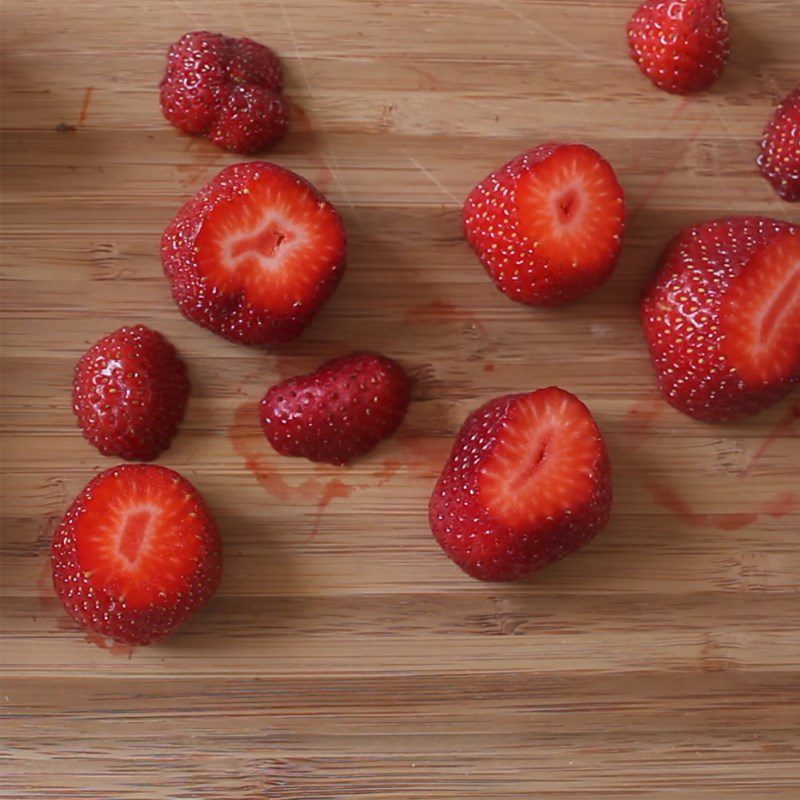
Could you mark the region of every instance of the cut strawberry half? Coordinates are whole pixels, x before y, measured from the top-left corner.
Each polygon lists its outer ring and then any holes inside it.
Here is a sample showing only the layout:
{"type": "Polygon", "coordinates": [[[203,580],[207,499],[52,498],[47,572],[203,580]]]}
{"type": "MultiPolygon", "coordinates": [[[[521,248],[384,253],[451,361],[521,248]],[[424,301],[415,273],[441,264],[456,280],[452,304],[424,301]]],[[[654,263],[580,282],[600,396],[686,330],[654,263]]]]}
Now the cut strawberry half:
{"type": "Polygon", "coordinates": [[[227,338],[247,344],[263,344],[295,338],[308,325],[339,282],[344,266],[346,244],[343,226],[336,210],[303,178],[266,161],[229,166],[185,205],[165,232],[161,248],[164,268],[172,283],[174,297],[185,316],[227,338]]]}
{"type": "Polygon", "coordinates": [[[731,365],[748,384],[755,385],[785,381],[800,373],[800,232],[789,230],[781,233],[755,253],[741,272],[732,282],[723,300],[721,314],[721,331],[724,337],[724,348],[731,365]]]}
{"type": "Polygon", "coordinates": [[[663,253],[657,271],[643,293],[640,315],[657,379],[665,399],[684,414],[706,421],[720,422],[744,418],[765,409],[787,395],[800,380],[800,228],[783,221],[756,216],[734,217],[706,221],[685,229],[668,244],[663,253]]]}
{"type": "Polygon", "coordinates": [[[509,412],[501,438],[484,465],[480,485],[481,498],[497,519],[511,526],[535,526],[569,508],[580,506],[590,498],[595,488],[594,471],[597,467],[602,448],[595,423],[583,404],[575,396],[555,388],[549,388],[522,397],[509,412]]]}
{"type": "Polygon", "coordinates": [[[86,627],[124,642],[143,645],[163,637],[204,602],[215,590],[221,571],[221,548],[218,532],[204,501],[195,488],[176,472],[156,465],[126,465],[110,469],[97,476],[75,500],[55,533],[53,543],[53,577],[55,588],[68,611],[86,627]]]}
{"type": "Polygon", "coordinates": [[[575,299],[601,285],[612,273],[619,256],[626,215],[623,191],[610,164],[596,151],[582,144],[545,144],[526,152],[487,177],[468,195],[463,212],[465,235],[499,290],[518,302],[540,305],[558,305],[575,299]]]}
{"type": "Polygon", "coordinates": [[[448,556],[472,577],[493,581],[511,580],[530,574],[579,549],[601,531],[609,519],[612,497],[611,467],[603,440],[588,408],[573,395],[555,386],[529,393],[499,397],[483,405],[466,420],[429,501],[429,520],[434,536],[448,556]]]}

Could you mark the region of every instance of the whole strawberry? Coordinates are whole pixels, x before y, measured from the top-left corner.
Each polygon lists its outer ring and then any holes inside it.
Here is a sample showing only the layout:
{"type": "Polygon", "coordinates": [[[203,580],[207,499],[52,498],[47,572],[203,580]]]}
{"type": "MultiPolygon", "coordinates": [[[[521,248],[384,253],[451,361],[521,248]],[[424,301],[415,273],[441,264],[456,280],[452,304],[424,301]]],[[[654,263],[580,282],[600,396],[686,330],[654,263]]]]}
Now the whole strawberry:
{"type": "Polygon", "coordinates": [[[142,325],[122,328],[100,339],[81,357],[74,371],[72,402],[75,415],[86,439],[104,455],[113,455],[129,460],[152,460],[169,447],[185,411],[190,386],[185,365],[163,335],[142,325]]]}
{"type": "Polygon", "coordinates": [[[272,387],[261,400],[260,413],[262,427],[272,446],[282,455],[304,457],[312,461],[341,465],[372,450],[379,442],[393,433],[404,417],[409,401],[409,381],[403,369],[394,361],[383,356],[366,353],[356,353],[330,360],[310,374],[289,379],[272,387]]]}
{"type": "Polygon", "coordinates": [[[684,94],[708,89],[722,73],[730,51],[729,25],[723,0],[645,0],[628,23],[627,31],[630,53],[642,72],[659,88],[671,93],[684,94]]]}
{"type": "Polygon", "coordinates": [[[758,164],[764,177],[770,182],[779,196],[787,201],[800,201],[800,84],[779,105],[765,130],[758,159],[758,164]]]}
{"type": "Polygon", "coordinates": [[[625,206],[623,192],[609,163],[591,148],[580,144],[545,144],[529,150],[486,177],[467,197],[462,211],[465,236],[498,289],[515,301],[527,304],[554,306],[569,302],[591,291],[608,279],[617,264],[625,222],[625,206]]]}
{"type": "Polygon", "coordinates": [[[174,471],[155,465],[118,465],[96,476],[74,500],[54,534],[52,545],[52,574],[55,591],[68,612],[84,627],[126,644],[145,645],[163,638],[199,608],[215,592],[221,573],[221,543],[217,528],[202,497],[190,482],[174,471]]]}
{"type": "Polygon", "coordinates": [[[431,531],[447,555],[470,576],[488,581],[504,581],[522,578],[579,549],[600,532],[608,521],[612,499],[611,467],[603,440],[589,409],[572,394],[557,387],[500,397],[488,402],[467,418],[459,433],[450,456],[428,502],[431,531]]]}
{"type": "Polygon", "coordinates": [[[666,247],[658,271],[645,291],[641,306],[641,320],[661,391],[673,406],[691,417],[708,421],[724,421],[750,416],[783,398],[800,379],[800,227],[764,217],[734,217],[701,223],[685,230],[666,247]]]}
{"type": "Polygon", "coordinates": [[[184,205],[164,232],[161,248],[162,264],[171,285],[174,300],[186,318],[232,341],[253,345],[262,345],[294,339],[307,327],[339,283],[345,266],[346,242],[343,225],[336,209],[308,182],[297,174],[271,163],[254,161],[228,166],[184,205]]]}
{"type": "Polygon", "coordinates": [[[168,52],[166,69],[160,85],[161,109],[169,122],[186,133],[205,136],[220,147],[238,153],[255,153],[279,141],[288,130],[288,111],[282,95],[283,83],[282,71],[276,55],[267,47],[246,38],[238,39],[203,31],[186,34],[171,46],[168,52]]]}

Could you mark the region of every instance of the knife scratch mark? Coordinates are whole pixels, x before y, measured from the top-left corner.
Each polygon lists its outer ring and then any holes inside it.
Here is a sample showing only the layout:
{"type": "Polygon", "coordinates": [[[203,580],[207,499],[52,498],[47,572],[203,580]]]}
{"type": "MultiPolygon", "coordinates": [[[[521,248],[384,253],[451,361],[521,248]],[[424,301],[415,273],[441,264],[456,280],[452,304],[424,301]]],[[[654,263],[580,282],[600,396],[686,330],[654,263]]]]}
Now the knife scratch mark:
{"type": "Polygon", "coordinates": [[[197,17],[179,0],[172,0],[174,5],[180,10],[183,11],[198,28],[203,27],[197,17]]]}
{"type": "MultiPolygon", "coordinates": [[[[340,166],[338,161],[331,149],[323,146],[322,138],[317,136],[320,157],[332,176],[346,203],[356,217],[360,215],[355,207],[350,194],[340,177],[338,173],[340,166]]],[[[290,38],[301,76],[305,85],[308,98],[311,99],[312,95],[311,84],[305,67],[305,63],[292,25],[287,12],[284,0],[278,0],[278,4],[281,10],[287,32],[290,38]]]]}
{"type": "Polygon", "coordinates": [[[441,192],[453,201],[458,205],[461,205],[461,201],[429,170],[419,161],[404,150],[402,151],[409,161],[412,164],[421,172],[437,187],[441,190],[441,192]]]}
{"type": "Polygon", "coordinates": [[[593,62],[618,65],[619,60],[604,58],[600,56],[581,49],[565,38],[546,27],[542,24],[524,15],[502,0],[494,0],[494,4],[524,24],[530,29],[537,30],[543,33],[569,50],[593,62]]]}

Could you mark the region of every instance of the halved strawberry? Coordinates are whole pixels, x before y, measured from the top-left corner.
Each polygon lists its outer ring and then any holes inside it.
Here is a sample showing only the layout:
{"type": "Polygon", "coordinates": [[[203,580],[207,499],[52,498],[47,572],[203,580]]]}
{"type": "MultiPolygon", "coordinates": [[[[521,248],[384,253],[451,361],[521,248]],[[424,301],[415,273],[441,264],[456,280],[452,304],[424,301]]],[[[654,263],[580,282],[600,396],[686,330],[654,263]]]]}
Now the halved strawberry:
{"type": "Polygon", "coordinates": [[[172,285],[173,296],[184,316],[232,341],[255,345],[291,340],[302,332],[335,289],[343,273],[346,249],[345,233],[338,212],[306,180],[292,172],[267,162],[249,162],[226,167],[180,210],[162,237],[162,265],[172,285]]]}
{"type": "Polygon", "coordinates": [[[749,416],[780,400],[800,378],[800,227],[764,217],[740,217],[709,221],[686,229],[667,246],[658,270],[642,299],[641,319],[661,390],[670,404],[690,416],[707,421],[725,421],[749,416]]]}
{"type": "Polygon", "coordinates": [[[172,470],[156,465],[121,465],[97,475],[74,500],[55,533],[52,545],[52,570],[55,590],[68,612],[85,627],[121,642],[143,646],[164,637],[196,610],[214,593],[221,574],[221,544],[217,528],[203,499],[191,483],[172,470]]]}
{"type": "Polygon", "coordinates": [[[603,440],[590,411],[577,397],[555,386],[524,394],[509,395],[492,400],[473,413],[462,426],[449,459],[428,503],[431,531],[448,556],[473,577],[491,581],[512,580],[534,572],[580,548],[602,530],[610,514],[612,491],[610,464],[603,440]]]}
{"type": "Polygon", "coordinates": [[[593,149],[581,144],[545,144],[524,153],[484,179],[469,195],[462,210],[466,237],[498,288],[514,300],[529,304],[553,306],[571,301],[601,285],[612,273],[619,256],[626,215],[623,192],[609,163],[593,149]]]}

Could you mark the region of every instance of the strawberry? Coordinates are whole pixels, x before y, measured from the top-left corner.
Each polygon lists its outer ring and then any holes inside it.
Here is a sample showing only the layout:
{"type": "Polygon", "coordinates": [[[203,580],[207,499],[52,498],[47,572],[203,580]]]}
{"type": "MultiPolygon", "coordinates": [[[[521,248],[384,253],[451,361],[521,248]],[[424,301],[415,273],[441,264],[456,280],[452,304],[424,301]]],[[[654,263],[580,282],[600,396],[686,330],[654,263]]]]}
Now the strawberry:
{"type": "Polygon", "coordinates": [[[296,337],[306,328],[339,283],[344,267],[346,248],[345,233],[338,212],[306,180],[288,170],[266,162],[252,162],[229,165],[182,207],[162,236],[162,265],[171,283],[173,296],[182,313],[190,320],[232,341],[254,345],[286,341],[296,337]]]}
{"type": "Polygon", "coordinates": [[[707,89],[717,80],[724,68],[730,51],[730,32],[723,0],[645,0],[631,18],[626,29],[631,56],[642,72],[659,88],[671,93],[684,94],[707,89]]]}
{"type": "Polygon", "coordinates": [[[555,386],[527,393],[498,397],[482,406],[467,418],[459,433],[450,456],[429,500],[429,519],[432,532],[447,555],[470,576],[488,581],[507,581],[529,575],[582,547],[603,529],[609,517],[612,497],[611,467],[603,440],[589,409],[572,394],[555,386]]]}
{"type": "Polygon", "coordinates": [[[625,208],[623,192],[609,163],[591,148],[580,144],[545,144],[527,151],[485,178],[467,197],[463,210],[463,221],[466,238],[497,287],[513,300],[528,304],[554,306],[574,300],[599,286],[612,274],[619,256],[625,221],[625,208]]]}
{"type": "Polygon", "coordinates": [[[261,424],[265,434],[276,451],[283,455],[304,457],[312,461],[341,465],[372,450],[381,440],[391,435],[400,424],[408,406],[410,386],[406,374],[396,362],[383,356],[366,353],[356,353],[330,360],[311,373],[286,380],[272,387],[262,399],[260,409],[261,424]]]}
{"type": "Polygon", "coordinates": [[[705,421],[724,421],[750,416],[783,398],[800,378],[800,226],[762,217],[735,217],[701,223],[685,230],[666,247],[658,270],[642,297],[641,318],[660,388],[668,402],[687,415],[705,421]]]}
{"type": "Polygon", "coordinates": [[[765,130],[758,159],[758,164],[764,177],[770,182],[780,197],[787,201],[800,201],[800,84],[779,105],[765,130]]]}
{"type": "Polygon", "coordinates": [[[163,335],[142,325],[122,328],[100,339],[79,359],[74,372],[72,401],[75,415],[86,439],[104,455],[113,455],[129,460],[152,460],[168,448],[185,411],[190,387],[185,366],[172,346],[163,335]]]}
{"type": "Polygon", "coordinates": [[[84,627],[127,644],[145,645],[163,638],[205,603],[215,590],[221,574],[221,543],[217,528],[201,495],[187,480],[174,471],[155,465],[119,465],[99,474],[76,497],[55,532],[52,544],[52,574],[55,591],[68,612],[84,627]]]}
{"type": "Polygon", "coordinates": [[[203,31],[186,34],[171,46],[168,52],[166,69],[160,85],[160,98],[162,111],[169,122],[186,133],[205,136],[221,148],[244,154],[257,152],[282,139],[288,128],[288,107],[282,96],[283,80],[281,67],[275,54],[267,47],[246,38],[237,39],[203,31]]]}

